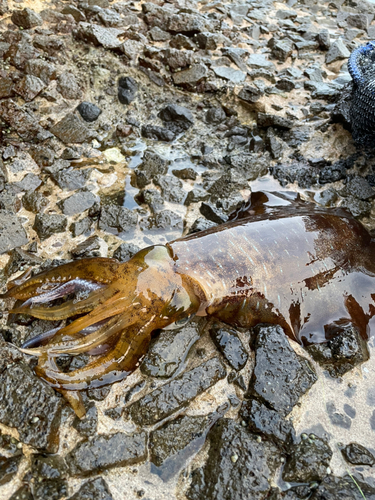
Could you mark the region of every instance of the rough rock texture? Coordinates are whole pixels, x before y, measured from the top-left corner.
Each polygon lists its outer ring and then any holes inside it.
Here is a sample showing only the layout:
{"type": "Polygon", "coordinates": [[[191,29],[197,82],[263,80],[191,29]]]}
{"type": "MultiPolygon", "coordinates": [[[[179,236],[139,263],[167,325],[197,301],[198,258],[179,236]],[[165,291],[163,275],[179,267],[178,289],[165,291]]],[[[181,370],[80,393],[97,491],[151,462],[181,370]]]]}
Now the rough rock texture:
{"type": "Polygon", "coordinates": [[[299,399],[317,380],[316,374],[308,361],[296,354],[290,345],[281,327],[277,326],[260,326],[255,328],[256,338],[254,343],[255,353],[255,366],[249,387],[248,394],[256,397],[284,416],[290,412],[299,399]]]}

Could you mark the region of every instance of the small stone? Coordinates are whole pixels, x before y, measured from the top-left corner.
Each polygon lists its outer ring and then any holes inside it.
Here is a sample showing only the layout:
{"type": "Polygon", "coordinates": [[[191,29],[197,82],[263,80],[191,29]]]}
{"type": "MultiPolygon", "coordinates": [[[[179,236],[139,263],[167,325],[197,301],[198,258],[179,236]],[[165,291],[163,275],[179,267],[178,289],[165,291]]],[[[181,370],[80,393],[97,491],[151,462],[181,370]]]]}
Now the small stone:
{"type": "Polygon", "coordinates": [[[185,87],[189,90],[194,90],[201,81],[207,77],[208,71],[207,67],[203,64],[193,64],[189,69],[175,73],[173,75],[173,80],[175,85],[185,87]]]}
{"type": "Polygon", "coordinates": [[[82,190],[59,202],[58,205],[62,212],[66,215],[71,216],[69,215],[82,214],[86,210],[90,208],[96,203],[98,198],[94,194],[89,191],[82,190]]]}
{"type": "Polygon", "coordinates": [[[97,473],[115,467],[122,467],[138,463],[144,461],[147,456],[147,448],[146,444],[147,436],[144,432],[138,434],[128,435],[121,432],[111,434],[101,434],[96,436],[91,440],[78,443],[66,457],[66,461],[68,465],[70,473],[74,476],[84,476],[97,473]]]}
{"type": "Polygon", "coordinates": [[[117,38],[124,33],[124,29],[121,29],[109,27],[103,27],[97,24],[93,24],[85,22],[80,22],[75,30],[74,35],[78,40],[82,40],[88,43],[91,43],[96,46],[102,46],[107,49],[118,49],[122,42],[117,38]]]}
{"type": "Polygon", "coordinates": [[[138,218],[138,213],[125,207],[123,207],[114,205],[102,206],[98,227],[103,230],[115,229],[119,232],[126,232],[134,228],[137,224],[138,218]]]}
{"type": "Polygon", "coordinates": [[[65,99],[79,99],[82,94],[81,88],[77,82],[76,77],[72,73],[65,71],[59,76],[58,80],[57,89],[65,99]]]}
{"type": "Polygon", "coordinates": [[[375,458],[373,454],[363,446],[357,443],[351,443],[341,450],[341,451],[346,461],[354,465],[362,465],[373,466],[375,463],[375,458]]]}
{"type": "Polygon", "coordinates": [[[329,475],[313,490],[313,494],[309,498],[312,500],[322,500],[320,499],[339,500],[347,499],[354,500],[363,500],[364,496],[367,500],[371,500],[375,498],[375,488],[366,483],[358,478],[358,476],[355,477],[355,483],[353,480],[353,476],[346,475],[343,477],[336,477],[329,475]]]}
{"type": "Polygon", "coordinates": [[[131,77],[121,77],[118,82],[118,98],[121,104],[129,105],[135,98],[138,90],[138,85],[136,81],[131,77]]]}
{"type": "Polygon", "coordinates": [[[18,84],[13,87],[14,91],[18,94],[27,102],[32,101],[46,86],[44,82],[39,78],[35,76],[30,75],[26,75],[18,84]]]}
{"type": "Polygon", "coordinates": [[[43,24],[43,20],[40,15],[36,13],[36,12],[29,8],[26,8],[22,10],[14,10],[11,17],[12,22],[16,25],[21,27],[25,29],[30,29],[43,24]]]}
{"type": "Polygon", "coordinates": [[[27,244],[29,240],[25,231],[21,223],[19,218],[15,215],[5,210],[0,210],[0,254],[7,252],[13,249],[27,244]]]}
{"type": "Polygon", "coordinates": [[[330,64],[331,63],[339,60],[346,59],[350,56],[350,52],[347,48],[342,39],[339,39],[334,42],[331,45],[326,55],[325,60],[326,64],[330,64]]]}
{"type": "Polygon", "coordinates": [[[284,416],[288,414],[296,404],[301,396],[316,382],[317,377],[310,364],[306,359],[297,355],[290,345],[285,334],[280,326],[259,326],[254,329],[256,333],[255,346],[255,368],[250,383],[248,393],[261,401],[284,416]],[[294,384],[290,384],[290,380],[294,380],[294,384]]]}
{"type": "Polygon", "coordinates": [[[67,144],[72,143],[82,143],[86,141],[92,137],[93,133],[76,114],[68,113],[64,118],[51,127],[50,131],[55,135],[63,142],[67,144]]]}
{"type": "Polygon", "coordinates": [[[111,494],[107,484],[102,477],[98,477],[98,478],[85,482],[75,494],[71,497],[69,497],[69,500],[114,500],[111,494]]]}
{"type": "Polygon", "coordinates": [[[102,110],[97,106],[96,105],[89,102],[83,101],[77,108],[77,109],[81,116],[85,121],[90,123],[96,121],[99,116],[102,112],[102,110]]]}
{"type": "Polygon", "coordinates": [[[226,376],[226,371],[220,360],[216,357],[208,360],[197,367],[187,371],[143,397],[129,406],[129,412],[135,423],[142,426],[147,425],[152,425],[188,405],[189,401],[193,399],[197,396],[211,387],[219,380],[226,376]]]}
{"type": "Polygon", "coordinates": [[[257,53],[255,53],[250,55],[247,61],[249,68],[254,69],[260,69],[267,70],[273,72],[274,72],[276,68],[274,63],[271,61],[269,61],[265,55],[257,53]]]}
{"type": "Polygon", "coordinates": [[[246,79],[246,73],[242,72],[243,71],[233,69],[233,68],[222,66],[215,66],[217,67],[213,67],[213,71],[214,71],[216,75],[227,80],[228,80],[234,84],[238,84],[242,82],[246,79]]]}
{"type": "Polygon", "coordinates": [[[220,107],[212,107],[206,111],[205,120],[207,123],[218,124],[222,123],[226,118],[226,115],[224,110],[220,107]]]}
{"type": "Polygon", "coordinates": [[[76,416],[72,424],[72,425],[80,434],[87,437],[92,436],[96,433],[97,429],[98,419],[98,414],[97,409],[94,403],[90,403],[89,407],[86,410],[86,414],[84,418],[80,419],[76,416]]]}
{"type": "Polygon", "coordinates": [[[181,367],[185,360],[188,353],[192,346],[200,337],[195,325],[188,325],[177,330],[170,330],[162,331],[158,337],[151,345],[142,363],[140,368],[143,373],[149,376],[164,378],[169,378],[181,367]]]}
{"type": "Polygon", "coordinates": [[[132,243],[124,243],[117,247],[117,248],[113,254],[113,258],[115,258],[121,262],[125,262],[127,261],[140,250],[140,247],[132,243]]]}
{"type": "Polygon", "coordinates": [[[245,365],[248,359],[248,355],[235,329],[223,324],[219,324],[215,323],[209,330],[211,337],[217,347],[231,367],[237,371],[241,370],[245,365]]]}
{"type": "Polygon", "coordinates": [[[39,124],[35,116],[30,112],[25,111],[14,102],[11,100],[5,100],[0,102],[0,117],[14,129],[22,139],[29,141],[33,140],[42,141],[53,136],[52,134],[43,129],[39,124]]]}
{"type": "Polygon", "coordinates": [[[171,37],[171,35],[167,32],[163,30],[156,26],[155,26],[151,28],[149,32],[150,36],[153,41],[166,41],[170,39],[171,37]]]}
{"type": "Polygon", "coordinates": [[[67,220],[64,215],[56,214],[37,214],[35,218],[34,228],[38,235],[41,240],[45,240],[54,234],[64,232],[67,226],[67,220]]]}
{"type": "Polygon", "coordinates": [[[321,438],[314,436],[314,440],[309,439],[303,440],[299,443],[292,446],[287,452],[291,454],[287,458],[282,475],[283,481],[305,483],[315,481],[320,481],[327,475],[327,471],[332,455],[332,451],[327,443],[321,438]]]}
{"type": "Polygon", "coordinates": [[[330,420],[333,425],[344,429],[350,429],[351,427],[352,422],[351,418],[347,415],[344,414],[337,411],[336,406],[334,402],[331,401],[326,403],[326,407],[328,415],[330,420]]]}
{"type": "Polygon", "coordinates": [[[7,458],[0,456],[0,487],[12,480],[15,475],[18,471],[18,467],[22,457],[15,457],[7,458]]]}
{"type": "Polygon", "coordinates": [[[192,113],[188,109],[178,105],[174,104],[169,104],[161,110],[158,115],[165,123],[167,128],[176,134],[178,134],[187,130],[194,124],[194,119],[192,113]]]}
{"type": "Polygon", "coordinates": [[[165,128],[149,124],[141,127],[141,132],[143,137],[151,139],[158,140],[166,142],[171,142],[176,138],[175,134],[171,131],[165,128]]]}
{"type": "Polygon", "coordinates": [[[251,104],[255,103],[256,102],[264,95],[264,91],[253,85],[246,85],[246,86],[242,88],[240,92],[238,93],[238,97],[242,100],[251,104]]]}
{"type": "Polygon", "coordinates": [[[40,59],[31,59],[26,62],[25,68],[25,72],[30,75],[32,75],[38,78],[43,81],[45,85],[48,85],[50,81],[56,79],[57,75],[57,71],[56,66],[50,63],[51,62],[44,61],[40,59]]]}

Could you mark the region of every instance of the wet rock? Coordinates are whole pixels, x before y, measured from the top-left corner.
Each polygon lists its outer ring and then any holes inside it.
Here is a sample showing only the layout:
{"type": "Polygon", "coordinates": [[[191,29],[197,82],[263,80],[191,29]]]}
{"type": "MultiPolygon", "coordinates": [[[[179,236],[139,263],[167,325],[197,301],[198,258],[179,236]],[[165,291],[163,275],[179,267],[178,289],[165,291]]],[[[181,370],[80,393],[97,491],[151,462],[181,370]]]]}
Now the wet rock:
{"type": "Polygon", "coordinates": [[[180,179],[187,180],[195,180],[197,176],[197,175],[196,171],[192,168],[183,168],[185,169],[177,170],[172,170],[172,174],[176,177],[180,179]]]}
{"type": "Polygon", "coordinates": [[[75,416],[72,426],[82,435],[87,437],[92,436],[96,433],[97,429],[98,419],[98,414],[97,409],[94,403],[91,403],[86,410],[86,415],[82,420],[75,416]]]}
{"type": "Polygon", "coordinates": [[[350,52],[347,48],[342,39],[339,38],[339,39],[332,43],[325,57],[325,58],[326,65],[339,60],[346,59],[350,56],[350,52]]]}
{"type": "Polygon", "coordinates": [[[103,241],[102,239],[95,235],[86,239],[81,243],[71,250],[72,256],[79,258],[96,257],[101,256],[100,248],[103,241]]]}
{"type": "Polygon", "coordinates": [[[7,458],[0,456],[0,486],[2,486],[12,480],[12,479],[18,471],[18,467],[22,457],[15,457],[7,458]]]}
{"type": "Polygon", "coordinates": [[[7,344],[4,341],[1,345],[0,368],[0,422],[17,430],[21,441],[43,451],[55,453],[58,448],[60,417],[62,402],[61,398],[57,396],[51,387],[35,376],[27,365],[19,362],[22,356],[7,344]]]}
{"type": "Polygon", "coordinates": [[[162,127],[149,124],[142,126],[141,131],[143,137],[151,139],[158,140],[166,142],[170,142],[174,140],[176,136],[173,132],[163,127],[162,127]]]}
{"type": "Polygon", "coordinates": [[[28,243],[28,238],[19,218],[12,213],[5,210],[0,210],[0,254],[4,253],[17,247],[22,246],[28,243]]]}
{"type": "Polygon", "coordinates": [[[56,136],[64,143],[82,143],[84,142],[93,136],[93,131],[86,127],[84,123],[77,115],[72,113],[68,113],[64,118],[51,127],[50,131],[56,136]]]}
{"type": "Polygon", "coordinates": [[[192,225],[188,233],[189,234],[191,234],[215,227],[216,225],[215,223],[206,219],[206,218],[201,217],[197,219],[196,219],[194,223],[192,225]]]}
{"type": "Polygon", "coordinates": [[[177,134],[181,133],[189,129],[194,123],[194,119],[192,113],[187,109],[181,106],[174,104],[169,104],[161,110],[157,115],[165,122],[165,126],[174,133],[177,134]]]}
{"type": "Polygon", "coordinates": [[[160,187],[162,191],[162,195],[165,201],[176,202],[174,203],[179,203],[183,202],[186,196],[186,192],[184,191],[182,181],[173,176],[169,175],[165,175],[163,176],[159,176],[154,179],[155,184],[156,184],[160,187]]]}
{"type": "Polygon", "coordinates": [[[276,445],[283,448],[288,447],[295,441],[295,433],[293,425],[291,421],[283,419],[278,412],[270,409],[255,399],[242,402],[240,413],[241,418],[246,422],[250,431],[256,434],[260,434],[268,439],[274,441],[276,445]]]}
{"type": "Polygon", "coordinates": [[[183,229],[183,219],[177,214],[173,211],[169,210],[163,210],[160,212],[156,213],[148,219],[150,229],[153,228],[169,230],[172,229],[183,229]]]}
{"type": "Polygon", "coordinates": [[[102,46],[107,49],[118,49],[122,42],[117,38],[124,33],[124,29],[121,29],[109,27],[103,27],[99,25],[95,24],[91,24],[86,22],[80,22],[75,30],[74,35],[78,40],[82,40],[88,43],[90,43],[96,46],[102,46]]]}
{"type": "Polygon", "coordinates": [[[84,217],[84,218],[78,221],[73,222],[69,229],[72,233],[74,238],[82,234],[84,234],[90,231],[92,224],[92,219],[89,217],[84,217]]]}
{"type": "Polygon", "coordinates": [[[260,442],[242,426],[232,420],[222,418],[218,421],[209,432],[208,437],[210,444],[207,461],[203,468],[194,472],[191,486],[186,494],[189,500],[211,500],[215,499],[230,500],[241,500],[247,498],[254,500],[263,500],[270,489],[270,480],[279,460],[279,453],[277,449],[272,443],[260,442]]]}
{"type": "Polygon", "coordinates": [[[8,100],[0,102],[0,117],[14,129],[21,138],[27,141],[33,140],[42,141],[48,138],[52,137],[51,133],[42,128],[33,114],[25,111],[14,102],[11,100],[8,100]]]}
{"type": "Polygon", "coordinates": [[[127,261],[140,250],[140,247],[132,243],[122,243],[115,251],[112,256],[121,262],[125,262],[127,261]]]}
{"type": "Polygon", "coordinates": [[[52,480],[47,480],[35,483],[33,490],[33,494],[34,500],[44,500],[48,498],[50,500],[59,500],[66,497],[68,493],[68,485],[65,479],[56,479],[52,480]]]}
{"type": "Polygon", "coordinates": [[[58,203],[58,205],[62,212],[66,215],[73,215],[77,214],[82,213],[92,207],[97,201],[97,197],[89,191],[83,190],[76,193],[58,203]]]}
{"type": "Polygon", "coordinates": [[[92,440],[78,443],[68,455],[66,460],[69,468],[70,474],[74,476],[85,476],[103,471],[114,467],[118,467],[135,464],[145,460],[147,455],[147,446],[146,444],[147,436],[145,432],[131,435],[127,435],[121,432],[107,435],[103,434],[95,436],[92,440]]]}
{"type": "Polygon", "coordinates": [[[297,182],[300,187],[305,188],[310,188],[312,185],[317,183],[319,179],[319,172],[317,168],[312,168],[309,164],[305,163],[294,162],[292,163],[286,163],[278,164],[274,167],[270,167],[270,172],[280,183],[284,187],[289,183],[297,182]]]}
{"type": "Polygon", "coordinates": [[[235,154],[229,155],[224,157],[225,161],[231,166],[231,170],[235,171],[238,177],[241,177],[247,181],[251,181],[256,179],[268,173],[269,165],[269,158],[267,154],[245,153],[241,153],[239,154],[235,154]]]}
{"type": "Polygon", "coordinates": [[[69,500],[114,500],[111,494],[107,484],[102,477],[98,477],[98,478],[85,482],[75,494],[71,497],[69,497],[69,500]]]}
{"type": "Polygon", "coordinates": [[[205,120],[207,123],[218,124],[222,123],[226,118],[226,115],[224,110],[220,107],[212,107],[206,111],[205,120]]]}
{"type": "Polygon", "coordinates": [[[102,111],[99,107],[92,103],[84,101],[77,108],[77,109],[81,116],[85,121],[90,123],[96,121],[99,116],[102,112],[102,111]]]}
{"type": "Polygon", "coordinates": [[[42,264],[43,260],[39,257],[21,249],[15,249],[10,252],[10,258],[4,270],[7,275],[10,276],[18,271],[23,271],[28,268],[32,266],[36,266],[42,264]]]}
{"type": "Polygon", "coordinates": [[[29,8],[26,8],[22,10],[14,10],[11,16],[11,19],[14,24],[21,27],[25,29],[30,29],[43,24],[43,20],[40,15],[36,13],[36,12],[29,8]]]}
{"type": "Polygon", "coordinates": [[[332,376],[341,376],[359,364],[369,359],[369,353],[367,344],[362,338],[356,328],[351,325],[349,325],[335,332],[335,337],[331,340],[325,343],[312,345],[307,347],[308,352],[310,353],[314,360],[318,362],[327,369],[332,376]]]}
{"type": "Polygon", "coordinates": [[[131,77],[121,77],[118,82],[118,98],[121,104],[129,105],[135,98],[138,90],[138,85],[136,81],[131,77]]]}
{"type": "Polygon", "coordinates": [[[128,231],[133,228],[137,225],[138,217],[136,212],[127,208],[114,205],[109,205],[107,206],[103,206],[101,212],[98,227],[104,230],[115,229],[120,232],[124,232],[128,231]]]}
{"type": "Polygon", "coordinates": [[[220,224],[224,223],[228,221],[228,217],[226,213],[220,208],[218,208],[215,204],[207,202],[202,202],[199,208],[200,213],[207,219],[212,222],[216,224],[220,224]]]}
{"type": "Polygon", "coordinates": [[[357,443],[350,443],[341,450],[342,453],[346,461],[354,465],[364,465],[373,466],[375,463],[375,458],[373,454],[363,446],[357,443]]]}
{"type": "Polygon", "coordinates": [[[214,72],[217,76],[225,79],[236,85],[242,82],[246,79],[246,73],[243,72],[229,67],[221,66],[216,66],[212,68],[214,72]]]}
{"type": "Polygon", "coordinates": [[[60,479],[64,477],[66,473],[67,469],[66,463],[63,458],[57,455],[48,455],[36,454],[31,456],[31,473],[35,479],[41,478],[42,479],[60,479]]]}
{"type": "Polygon", "coordinates": [[[344,196],[350,195],[361,200],[366,201],[373,199],[375,196],[375,189],[369,184],[367,180],[359,176],[357,176],[352,179],[348,181],[344,189],[340,194],[344,196]]]}
{"type": "Polygon", "coordinates": [[[146,356],[143,361],[141,367],[141,372],[149,376],[164,378],[169,378],[182,366],[191,347],[200,337],[195,325],[188,325],[182,328],[175,330],[168,330],[162,331],[158,337],[151,345],[146,356]]]}
{"type": "Polygon", "coordinates": [[[80,169],[75,171],[73,167],[67,168],[69,169],[64,168],[56,172],[52,172],[51,176],[58,186],[63,190],[72,191],[78,189],[80,189],[84,187],[91,173],[92,169],[80,169]]]}
{"type": "Polygon", "coordinates": [[[301,442],[292,446],[287,453],[290,453],[287,459],[282,475],[283,481],[303,483],[322,480],[328,473],[327,469],[329,466],[332,455],[332,451],[327,443],[322,439],[312,434],[309,437],[305,435],[305,439],[301,439],[301,442]]]}
{"type": "Polygon", "coordinates": [[[28,485],[23,485],[11,496],[9,500],[34,500],[28,485]]]}
{"type": "Polygon", "coordinates": [[[238,371],[244,367],[248,359],[248,354],[243,345],[235,329],[223,324],[216,324],[211,327],[209,331],[212,339],[218,349],[232,368],[238,371]]]}
{"type": "Polygon", "coordinates": [[[160,467],[167,460],[175,456],[193,442],[202,438],[212,424],[210,420],[209,416],[185,416],[178,417],[174,420],[165,424],[150,434],[150,448],[151,462],[160,467]]]}
{"type": "Polygon", "coordinates": [[[109,394],[111,390],[111,386],[103,386],[103,387],[88,389],[87,392],[87,396],[90,400],[101,401],[105,400],[106,398],[109,394]]]}
{"type": "Polygon", "coordinates": [[[356,500],[363,500],[363,496],[365,496],[366,500],[375,500],[375,488],[372,487],[355,477],[356,484],[353,480],[353,478],[348,475],[344,476],[343,478],[330,475],[324,478],[320,485],[314,490],[309,500],[341,500],[345,499],[356,500]]]}
{"type": "Polygon", "coordinates": [[[45,240],[46,239],[54,234],[64,232],[67,226],[67,219],[64,215],[56,214],[37,214],[35,218],[34,228],[38,235],[41,240],[45,240]]]}
{"type": "Polygon", "coordinates": [[[290,345],[285,334],[280,326],[266,326],[260,325],[254,329],[256,334],[254,345],[255,349],[255,365],[248,392],[250,396],[254,396],[271,408],[277,411],[284,416],[288,414],[296,404],[301,396],[316,382],[317,377],[310,364],[307,360],[297,355],[290,345]]]}
{"type": "Polygon", "coordinates": [[[194,90],[199,83],[207,77],[208,71],[207,67],[203,64],[199,63],[200,64],[193,64],[189,69],[175,73],[173,75],[173,80],[175,85],[187,88],[189,90],[194,90]]]}
{"type": "Polygon", "coordinates": [[[12,89],[23,98],[27,102],[32,101],[46,86],[43,81],[39,78],[31,75],[27,75],[16,84],[12,89]]]}
{"type": "Polygon", "coordinates": [[[162,420],[180,409],[188,405],[189,401],[193,399],[197,396],[211,387],[219,380],[226,376],[226,372],[224,367],[219,359],[214,357],[206,361],[197,367],[187,371],[130,405],[129,410],[130,415],[136,424],[141,426],[150,425],[162,420]]]}

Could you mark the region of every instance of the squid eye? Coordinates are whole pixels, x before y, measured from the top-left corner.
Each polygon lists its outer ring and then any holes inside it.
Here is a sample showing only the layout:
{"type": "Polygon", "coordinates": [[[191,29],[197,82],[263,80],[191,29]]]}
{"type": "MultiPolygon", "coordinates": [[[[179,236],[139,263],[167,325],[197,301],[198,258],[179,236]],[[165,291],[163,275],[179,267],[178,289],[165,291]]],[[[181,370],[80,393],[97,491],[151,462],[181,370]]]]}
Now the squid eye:
{"type": "Polygon", "coordinates": [[[164,330],[172,330],[180,328],[186,325],[194,316],[194,314],[192,314],[184,318],[182,318],[167,326],[162,329],[164,330]]]}

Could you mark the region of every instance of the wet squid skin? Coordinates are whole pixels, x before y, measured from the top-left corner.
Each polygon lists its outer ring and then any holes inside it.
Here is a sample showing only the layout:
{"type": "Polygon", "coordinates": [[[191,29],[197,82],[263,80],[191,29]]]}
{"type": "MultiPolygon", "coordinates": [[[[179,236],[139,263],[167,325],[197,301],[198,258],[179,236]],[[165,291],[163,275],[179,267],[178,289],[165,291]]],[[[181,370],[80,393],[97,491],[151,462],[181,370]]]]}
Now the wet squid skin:
{"type": "Polygon", "coordinates": [[[67,397],[78,415],[83,416],[84,410],[78,391],[109,384],[122,379],[135,369],[141,357],[146,353],[153,331],[192,315],[213,317],[234,326],[251,327],[261,322],[281,325],[290,337],[304,344],[324,342],[349,323],[353,323],[365,339],[375,330],[375,243],[365,229],[349,213],[335,209],[323,209],[311,204],[293,200],[287,195],[259,192],[253,194],[250,202],[226,224],[161,245],[152,246],[142,250],[125,263],[103,258],[84,259],[44,272],[10,288],[2,298],[11,297],[25,301],[14,313],[26,313],[38,318],[58,320],[86,312],[67,326],[26,343],[24,352],[40,356],[35,373],[67,397]],[[77,354],[84,352],[98,355],[84,367],[67,373],[60,371],[55,361],[60,354],[77,354]],[[87,297],[79,301],[69,300],[61,305],[51,306],[49,302],[78,290],[87,291],[87,297]]]}

